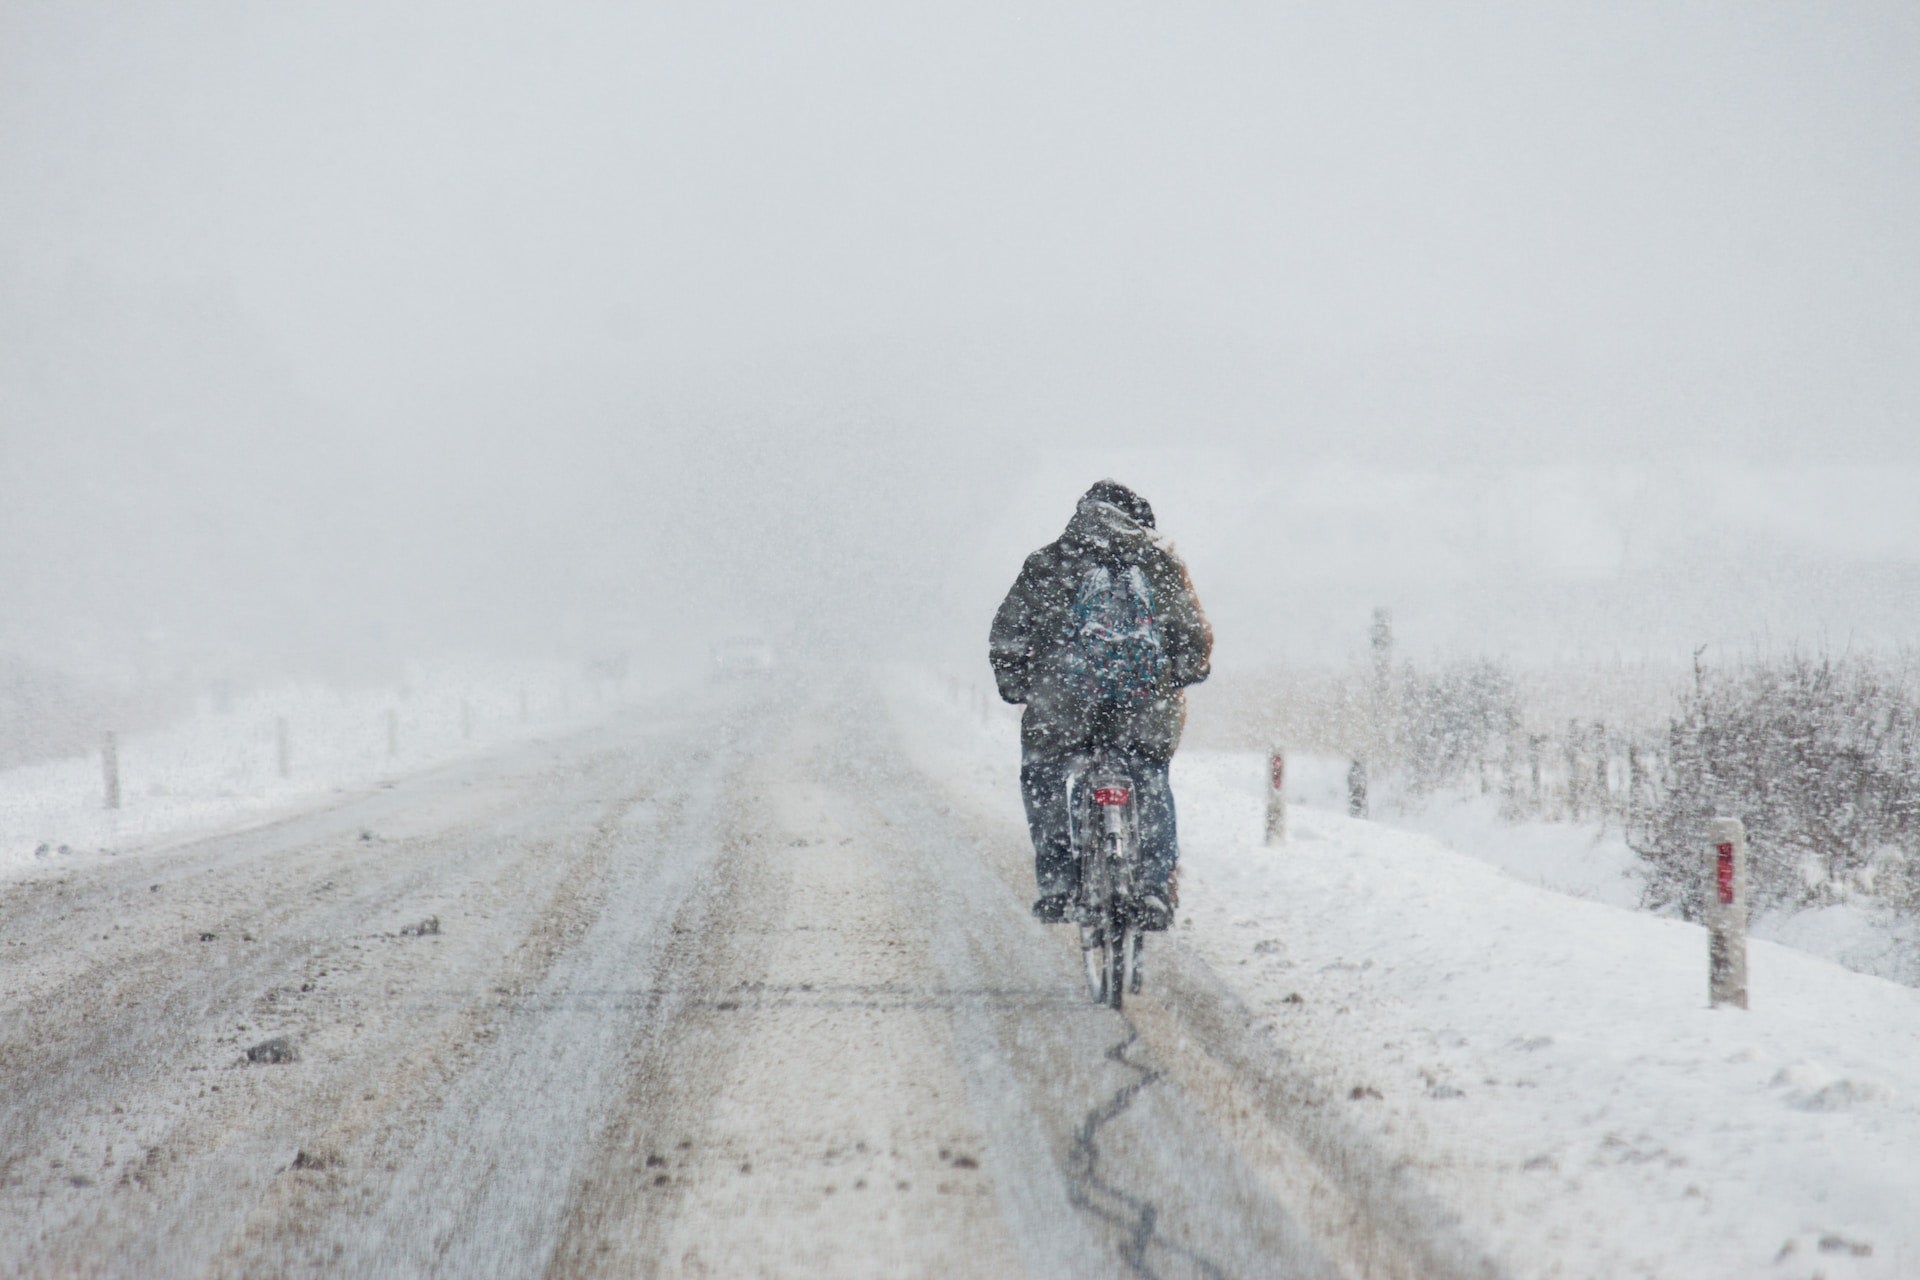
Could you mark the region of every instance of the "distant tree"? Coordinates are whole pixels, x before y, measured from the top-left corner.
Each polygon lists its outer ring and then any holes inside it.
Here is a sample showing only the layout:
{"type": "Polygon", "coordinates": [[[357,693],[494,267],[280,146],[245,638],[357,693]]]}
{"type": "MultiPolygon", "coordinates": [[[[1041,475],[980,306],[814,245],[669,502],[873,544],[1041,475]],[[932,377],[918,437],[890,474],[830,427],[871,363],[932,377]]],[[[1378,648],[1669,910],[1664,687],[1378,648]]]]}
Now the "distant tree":
{"type": "Polygon", "coordinates": [[[1414,790],[1432,790],[1477,775],[1482,761],[1504,752],[1507,739],[1521,724],[1522,699],[1516,681],[1505,666],[1487,659],[1453,663],[1429,674],[1407,667],[1404,677],[1402,704],[1404,747],[1409,781],[1414,790]]]}

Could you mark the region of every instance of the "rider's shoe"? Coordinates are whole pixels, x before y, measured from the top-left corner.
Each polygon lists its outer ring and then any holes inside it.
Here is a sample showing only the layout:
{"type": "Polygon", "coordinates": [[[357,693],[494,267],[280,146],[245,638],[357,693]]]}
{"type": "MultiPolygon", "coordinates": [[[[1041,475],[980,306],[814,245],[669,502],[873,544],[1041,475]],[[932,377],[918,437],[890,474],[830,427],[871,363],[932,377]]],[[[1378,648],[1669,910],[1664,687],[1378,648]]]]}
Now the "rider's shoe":
{"type": "Polygon", "coordinates": [[[1135,920],[1137,927],[1145,931],[1164,931],[1172,925],[1173,911],[1164,893],[1150,891],[1139,895],[1134,904],[1135,920]]]}
{"type": "Polygon", "coordinates": [[[1059,923],[1065,921],[1067,908],[1070,902],[1070,895],[1066,893],[1051,893],[1041,895],[1032,906],[1032,913],[1036,919],[1044,923],[1059,923]]]}

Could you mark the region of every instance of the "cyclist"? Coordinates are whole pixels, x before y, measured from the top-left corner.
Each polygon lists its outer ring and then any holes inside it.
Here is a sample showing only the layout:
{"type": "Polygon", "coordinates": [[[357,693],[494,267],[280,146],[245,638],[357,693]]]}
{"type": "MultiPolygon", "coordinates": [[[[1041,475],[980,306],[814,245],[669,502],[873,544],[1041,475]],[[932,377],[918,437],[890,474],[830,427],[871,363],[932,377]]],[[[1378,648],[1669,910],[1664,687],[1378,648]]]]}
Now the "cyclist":
{"type": "Polygon", "coordinates": [[[1021,786],[1036,857],[1036,919],[1059,923],[1077,887],[1078,871],[1070,845],[1067,776],[1074,761],[1097,744],[1114,749],[1135,780],[1144,884],[1139,906],[1143,928],[1168,928],[1175,903],[1172,877],[1177,857],[1175,812],[1167,773],[1186,718],[1183,689],[1207,678],[1213,639],[1182,560],[1157,532],[1151,505],[1126,486],[1106,479],[1088,489],[1060,538],[1030,555],[995,617],[990,634],[990,658],[1000,695],[1007,703],[1023,704],[1021,786]]]}

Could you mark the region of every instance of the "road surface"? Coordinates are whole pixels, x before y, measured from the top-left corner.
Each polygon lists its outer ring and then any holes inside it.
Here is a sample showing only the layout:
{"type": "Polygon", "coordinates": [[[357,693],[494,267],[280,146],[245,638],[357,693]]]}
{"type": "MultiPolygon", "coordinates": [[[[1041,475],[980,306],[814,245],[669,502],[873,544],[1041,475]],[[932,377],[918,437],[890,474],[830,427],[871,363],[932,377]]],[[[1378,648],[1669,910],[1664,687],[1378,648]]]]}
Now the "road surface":
{"type": "Polygon", "coordinates": [[[1195,959],[1171,942],[1150,953],[1149,992],[1120,1015],[1089,1003],[1071,939],[1027,917],[1031,877],[1011,795],[1005,821],[982,822],[915,763],[883,693],[837,681],[812,694],[752,682],[679,694],[594,731],[391,782],[273,825],[0,883],[0,1272],[6,1275],[1416,1277],[1493,1274],[1433,1199],[1370,1154],[1195,959]],[[294,1060],[250,1063],[247,1049],[280,1037],[294,1060]]]}

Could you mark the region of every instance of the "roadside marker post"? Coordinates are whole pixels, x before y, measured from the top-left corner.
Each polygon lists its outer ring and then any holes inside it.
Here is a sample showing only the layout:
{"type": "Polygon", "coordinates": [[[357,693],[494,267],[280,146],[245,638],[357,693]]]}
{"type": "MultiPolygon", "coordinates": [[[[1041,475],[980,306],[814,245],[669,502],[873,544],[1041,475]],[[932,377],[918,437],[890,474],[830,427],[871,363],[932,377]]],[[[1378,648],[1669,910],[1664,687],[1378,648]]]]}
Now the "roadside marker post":
{"type": "Polygon", "coordinates": [[[107,730],[104,737],[102,757],[104,792],[104,808],[115,811],[121,807],[121,791],[117,745],[117,737],[114,731],[107,730]]]}
{"type": "Polygon", "coordinates": [[[1710,1006],[1730,1005],[1742,1009],[1748,1008],[1747,971],[1747,934],[1749,911],[1748,844],[1743,822],[1733,818],[1715,818],[1711,824],[1708,850],[1705,918],[1709,934],[1710,1006]]]}
{"type": "Polygon", "coordinates": [[[1286,836],[1286,802],[1284,793],[1285,767],[1284,751],[1276,745],[1270,750],[1268,764],[1269,785],[1266,814],[1266,844],[1271,847],[1284,843],[1286,836]]]}

